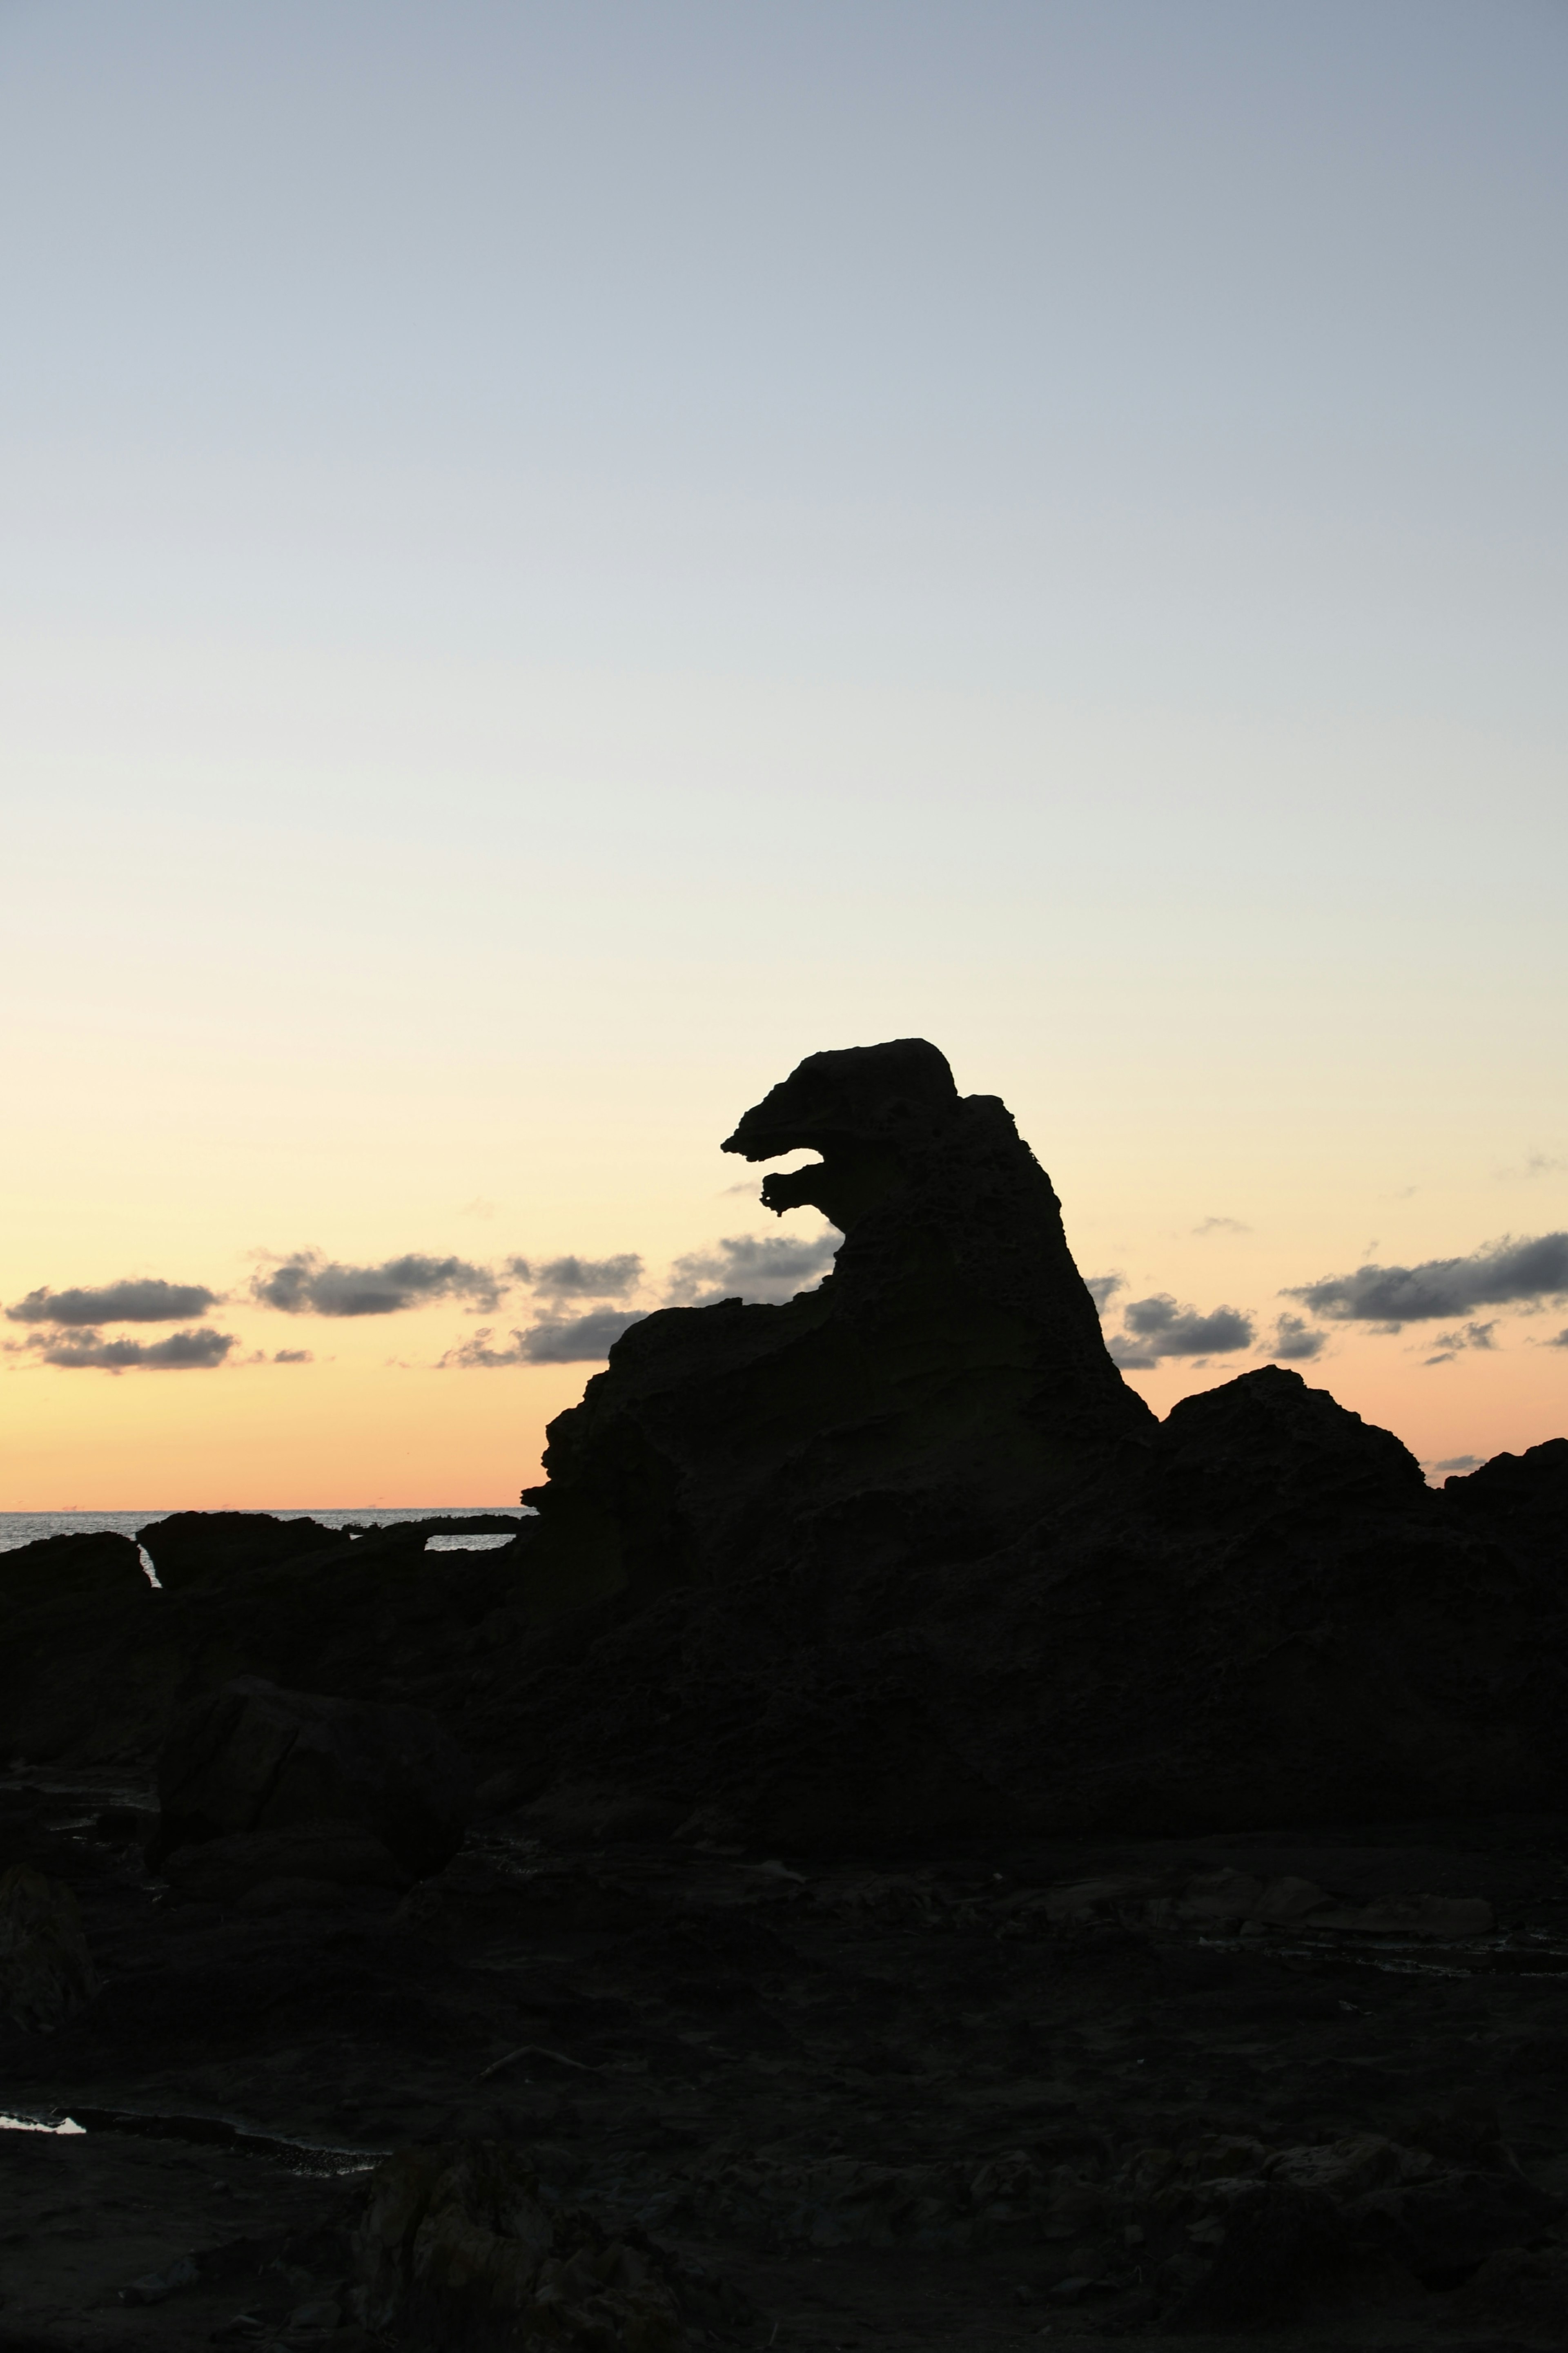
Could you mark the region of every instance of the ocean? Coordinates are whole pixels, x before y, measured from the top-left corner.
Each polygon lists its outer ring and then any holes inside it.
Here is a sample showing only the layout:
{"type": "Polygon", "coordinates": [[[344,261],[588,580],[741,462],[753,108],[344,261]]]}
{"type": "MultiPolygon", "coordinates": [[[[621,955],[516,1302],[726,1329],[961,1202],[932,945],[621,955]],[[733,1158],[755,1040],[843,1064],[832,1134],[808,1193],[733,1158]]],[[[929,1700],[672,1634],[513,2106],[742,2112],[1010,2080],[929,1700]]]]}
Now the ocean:
{"type": "MultiPolygon", "coordinates": [[[[163,1510],[145,1509],[134,1511],[0,1513],[0,1554],[46,1537],[64,1534],[113,1532],[135,1538],[138,1530],[170,1514],[163,1510]]],[[[368,1506],[357,1509],[279,1509],[270,1515],[282,1519],[306,1516],[331,1528],[389,1525],[435,1517],[520,1516],[517,1506],[435,1505],[417,1507],[368,1506]]],[[[431,1549],[483,1548],[505,1542],[511,1531],[505,1529],[493,1537],[482,1535],[437,1536],[429,1540],[431,1549]]]]}

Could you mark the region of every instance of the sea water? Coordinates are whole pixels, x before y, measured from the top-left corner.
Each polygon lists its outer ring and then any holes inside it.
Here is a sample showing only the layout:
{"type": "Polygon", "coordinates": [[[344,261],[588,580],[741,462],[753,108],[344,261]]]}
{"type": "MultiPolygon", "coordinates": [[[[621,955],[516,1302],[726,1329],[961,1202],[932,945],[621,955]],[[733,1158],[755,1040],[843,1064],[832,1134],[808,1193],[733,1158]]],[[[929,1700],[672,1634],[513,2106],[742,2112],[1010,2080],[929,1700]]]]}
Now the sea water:
{"type": "MultiPolygon", "coordinates": [[[[135,1538],[138,1531],[170,1514],[152,1508],[133,1511],[0,1513],[0,1553],[56,1535],[111,1532],[135,1538]]],[[[373,1505],[356,1509],[279,1509],[269,1515],[281,1519],[309,1517],[330,1528],[380,1525],[439,1517],[475,1517],[492,1514],[510,1519],[530,1515],[514,1506],[457,1505],[395,1507],[373,1505]]],[[[486,1548],[509,1540],[510,1527],[491,1535],[436,1536],[428,1541],[431,1549],[486,1548]]]]}

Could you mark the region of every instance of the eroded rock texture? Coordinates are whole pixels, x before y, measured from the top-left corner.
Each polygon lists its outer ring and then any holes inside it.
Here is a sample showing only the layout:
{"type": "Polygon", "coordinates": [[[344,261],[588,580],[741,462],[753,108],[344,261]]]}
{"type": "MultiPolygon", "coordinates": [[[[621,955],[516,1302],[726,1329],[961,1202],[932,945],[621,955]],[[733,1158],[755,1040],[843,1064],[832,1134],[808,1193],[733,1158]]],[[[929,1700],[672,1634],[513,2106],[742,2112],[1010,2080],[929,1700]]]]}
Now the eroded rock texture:
{"type": "Polygon", "coordinates": [[[258,1678],[242,1676],[193,1704],[177,1716],[158,1761],[160,1815],[147,1860],[156,1869],[188,1847],[225,1849],[236,1886],[281,1875],[377,1882],[374,1849],[407,1881],[437,1870],[458,1850],[472,1804],[472,1778],[467,1761],[436,1719],[417,1710],[286,1691],[258,1678]]]}
{"type": "Polygon", "coordinates": [[[1568,1769],[1563,1708],[1563,1593],[1550,1554],[1501,1539],[1426,1487],[1406,1450],[1288,1369],[1265,1366],[1183,1402],[1117,1475],[1067,1490],[1011,1539],[984,1553],[871,1558],[852,1575],[804,1551],[791,1560],[564,1620],[512,1693],[512,1753],[559,1794],[577,1786],[602,1811],[608,1785],[667,1800],[669,1823],[706,1819],[710,1833],[842,1849],[931,1835],[1247,1828],[1271,1822],[1413,1818],[1473,1805],[1557,1808],[1568,1769]]]}
{"type": "Polygon", "coordinates": [[[1049,1500],[1148,1440],[1154,1419],[1108,1357],[1094,1304],[1070,1256],[1052,1186],[996,1097],[960,1098],[944,1056],[923,1040],[815,1054],[743,1117],[723,1148],[757,1163],[809,1146],[820,1162],[763,1181],[762,1201],[775,1212],[814,1205],[846,1234],[831,1276],[783,1307],[739,1303],[661,1312],[631,1327],[577,1406],[550,1425],[546,1485],[529,1493],[543,1517],[528,1571],[542,1616],[625,1588],[640,1594],[776,1564],[811,1562],[852,1574],[889,1561],[976,1557],[1026,1525],[1049,1500]]]}

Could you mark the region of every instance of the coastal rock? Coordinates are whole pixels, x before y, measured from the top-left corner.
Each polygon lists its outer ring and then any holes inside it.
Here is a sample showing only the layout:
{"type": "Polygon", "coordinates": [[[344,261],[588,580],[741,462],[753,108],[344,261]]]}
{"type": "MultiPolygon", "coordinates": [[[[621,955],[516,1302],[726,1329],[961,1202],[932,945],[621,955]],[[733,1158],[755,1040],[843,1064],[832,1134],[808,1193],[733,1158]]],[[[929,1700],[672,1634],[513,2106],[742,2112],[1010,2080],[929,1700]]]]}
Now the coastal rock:
{"type": "Polygon", "coordinates": [[[816,1165],[765,1179],[761,1198],[774,1212],[815,1205],[846,1235],[829,1277],[786,1305],[721,1303],[662,1311],[632,1325],[576,1406],[550,1424],[546,1484],[525,1496],[542,1514],[525,1582],[541,1618],[624,1589],[639,1595],[808,1558],[840,1575],[921,1558],[973,1559],[1016,1533],[1064,1492],[1150,1441],[1154,1419],[1110,1360],[1093,1302],[1070,1256],[1052,1186],[996,1097],[960,1097],[944,1057],[923,1039],[814,1055],[743,1117],[723,1149],[760,1162],[806,1145],[823,1155],[816,1165]]]}
{"type": "Polygon", "coordinates": [[[69,1887],[26,1866],[16,1865],[0,1877],[0,2010],[29,2031],[51,2031],[91,1999],[99,1989],[76,1900],[69,1887]]]}
{"type": "Polygon", "coordinates": [[[638,2232],[612,2238],[588,2213],[545,2207],[535,2173],[517,2151],[494,2142],[474,2141],[403,2149],[377,2169],[356,2240],[363,2313],[369,2327],[458,2353],[500,2353],[522,2345],[624,2349],[624,2353],[677,2353],[686,2337],[667,2262],[638,2232]]]}
{"type": "Polygon", "coordinates": [[[135,1543],[115,1533],[56,1535],[0,1554],[0,1755],[37,1760],[73,1754],[101,1757],[123,1752],[147,1738],[147,1715],[123,1691],[125,1656],[155,1639],[156,1595],[146,1576],[135,1543]]]}
{"type": "Polygon", "coordinates": [[[1110,1470],[1043,1503],[1025,1532],[981,1555],[923,1532],[900,1553],[887,1532],[851,1565],[824,1560],[804,1526],[794,1556],[580,1615],[581,1635],[541,1638],[536,1663],[493,1714],[487,1745],[534,1764],[541,1793],[593,1779],[699,1813],[721,1806],[731,1835],[829,1850],[962,1834],[1240,1829],[1314,1820],[1412,1819],[1468,1804],[1554,1810],[1568,1766],[1568,1723],[1555,1632],[1564,1611],[1555,1578],[1458,1520],[1402,1447],[1286,1368],[1261,1367],[1188,1400],[1110,1470]]]}
{"type": "Polygon", "coordinates": [[[149,1867],[157,1871],[180,1849],[209,1841],[295,1833],[311,1825],[353,1825],[380,1844],[411,1880],[437,1872],[457,1851],[472,1805],[472,1774],[466,1760],[435,1718],[409,1707],[372,1705],[279,1689],[258,1678],[238,1678],[182,1712],[158,1759],[159,1823],[148,1853],[149,1867]]]}
{"type": "Polygon", "coordinates": [[[354,1821],[326,1820],[298,1822],[289,1827],[192,1842],[174,1849],[162,1865],[174,1894],[184,1901],[235,1905],[262,1890],[305,1883],[319,1889],[374,1889],[403,1892],[414,1883],[414,1876],[379,1839],[354,1821]]]}
{"type": "Polygon", "coordinates": [[[209,1577],[266,1567],[341,1544],[339,1533],[308,1517],[284,1519],[260,1513],[191,1511],[175,1514],[140,1529],[137,1539],[151,1556],[160,1582],[168,1591],[179,1590],[209,1577]]]}
{"type": "Polygon", "coordinates": [[[1468,1474],[1447,1477],[1442,1492],[1447,1508],[1468,1526],[1491,1536],[1558,1574],[1568,1565],[1568,1438],[1558,1437],[1528,1449],[1521,1455],[1502,1452],[1468,1474]]]}

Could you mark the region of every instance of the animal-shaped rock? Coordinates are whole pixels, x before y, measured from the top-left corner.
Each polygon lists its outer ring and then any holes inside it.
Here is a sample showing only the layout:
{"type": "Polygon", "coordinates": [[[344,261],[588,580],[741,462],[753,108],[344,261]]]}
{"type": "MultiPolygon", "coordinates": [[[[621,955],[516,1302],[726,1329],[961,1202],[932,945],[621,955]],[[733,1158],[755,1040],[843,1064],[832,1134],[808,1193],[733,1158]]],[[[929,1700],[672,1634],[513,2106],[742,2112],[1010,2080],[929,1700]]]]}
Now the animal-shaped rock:
{"type": "Polygon", "coordinates": [[[863,1570],[923,1556],[978,1555],[1016,1534],[1050,1500],[1150,1439],[1154,1419],[1108,1356],[1094,1303],[1068,1252],[1056,1192],[997,1097],[960,1097],[945,1057],[921,1039],[812,1055],[746,1115],[722,1148],[759,1163],[809,1146],[817,1163],[765,1178],[761,1199],[776,1213],[815,1205],[846,1235],[830,1276],[784,1306],[725,1302],[653,1314],[627,1330],[578,1405],[550,1425],[546,1484],[527,1494],[542,1515],[527,1575],[540,1616],[628,1588],[635,1594],[778,1561],[863,1570]]]}

